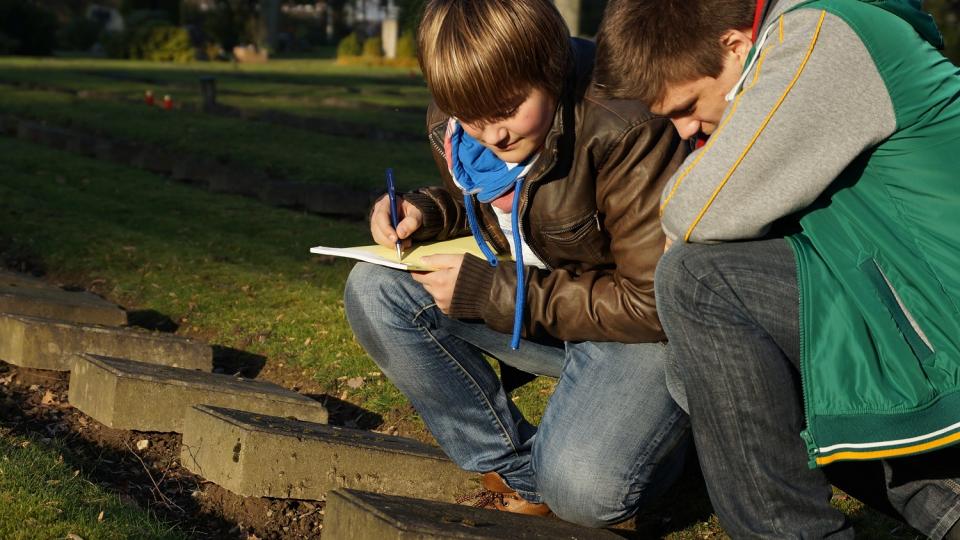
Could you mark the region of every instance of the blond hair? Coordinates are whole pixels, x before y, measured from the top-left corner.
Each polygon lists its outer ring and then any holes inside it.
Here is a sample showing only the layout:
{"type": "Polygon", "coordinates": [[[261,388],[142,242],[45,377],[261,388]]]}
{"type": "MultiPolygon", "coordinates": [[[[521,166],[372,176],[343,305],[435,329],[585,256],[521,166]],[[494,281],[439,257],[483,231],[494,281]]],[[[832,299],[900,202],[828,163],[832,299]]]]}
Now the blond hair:
{"type": "Polygon", "coordinates": [[[418,35],[418,59],[428,86],[436,103],[441,110],[466,122],[491,121],[511,116],[533,89],[537,88],[558,99],[561,93],[568,65],[572,57],[569,32],[563,19],[550,0],[430,0],[425,7],[418,35]]]}

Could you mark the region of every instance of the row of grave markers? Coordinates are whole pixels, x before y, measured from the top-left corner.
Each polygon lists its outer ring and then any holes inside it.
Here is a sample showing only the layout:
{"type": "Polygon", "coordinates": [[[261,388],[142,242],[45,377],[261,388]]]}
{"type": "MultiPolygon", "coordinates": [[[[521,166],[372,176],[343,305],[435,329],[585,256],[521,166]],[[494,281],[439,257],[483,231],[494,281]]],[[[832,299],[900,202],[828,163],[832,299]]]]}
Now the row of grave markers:
{"type": "Polygon", "coordinates": [[[213,373],[213,356],[211,346],[189,338],[130,328],[125,310],[91,293],[67,291],[26,275],[0,271],[0,360],[20,367],[70,372],[68,398],[71,405],[108,427],[138,431],[182,433],[181,463],[191,471],[241,496],[326,500],[324,537],[335,539],[561,539],[620,538],[609,531],[585,529],[554,519],[517,515],[451,504],[457,497],[478,490],[477,477],[461,470],[437,449],[409,439],[327,425],[328,412],[320,402],[268,382],[213,373]]]}

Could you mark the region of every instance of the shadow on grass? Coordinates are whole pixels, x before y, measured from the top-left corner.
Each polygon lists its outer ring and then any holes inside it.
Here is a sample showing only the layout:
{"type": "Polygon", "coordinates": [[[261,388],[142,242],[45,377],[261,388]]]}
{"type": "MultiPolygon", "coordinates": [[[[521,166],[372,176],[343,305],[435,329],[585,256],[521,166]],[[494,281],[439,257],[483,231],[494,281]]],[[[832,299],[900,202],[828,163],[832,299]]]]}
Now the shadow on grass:
{"type": "Polygon", "coordinates": [[[213,366],[214,372],[232,375],[237,375],[249,378],[254,378],[258,376],[266,364],[267,358],[261,355],[225,346],[217,345],[213,345],[213,366]]]}
{"type": "Polygon", "coordinates": [[[144,310],[134,310],[127,313],[129,326],[137,327],[149,330],[170,333],[176,332],[180,326],[168,316],[155,310],[149,309],[144,310]]]}
{"type": "Polygon", "coordinates": [[[354,429],[371,430],[383,424],[383,416],[351,403],[326,394],[306,394],[306,396],[321,403],[326,407],[329,414],[329,425],[345,427],[354,429]]]}

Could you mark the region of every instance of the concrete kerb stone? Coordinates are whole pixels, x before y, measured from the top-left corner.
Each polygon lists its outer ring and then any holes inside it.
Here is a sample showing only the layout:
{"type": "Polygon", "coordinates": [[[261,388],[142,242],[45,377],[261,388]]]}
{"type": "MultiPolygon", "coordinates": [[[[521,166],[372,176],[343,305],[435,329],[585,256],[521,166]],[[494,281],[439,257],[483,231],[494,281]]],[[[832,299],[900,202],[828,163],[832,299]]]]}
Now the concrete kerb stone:
{"type": "Polygon", "coordinates": [[[222,167],[220,164],[213,160],[187,157],[189,158],[179,159],[174,162],[171,174],[171,178],[176,181],[191,183],[209,184],[210,178],[217,174],[222,167]]]}
{"type": "Polygon", "coordinates": [[[17,129],[16,133],[18,138],[24,139],[31,142],[40,143],[42,140],[42,133],[41,133],[43,126],[36,122],[22,120],[17,123],[17,129]]]}
{"type": "Polygon", "coordinates": [[[131,158],[131,165],[137,168],[164,175],[170,175],[172,171],[175,160],[171,154],[157,148],[148,146],[140,148],[131,158]]]}
{"type": "Polygon", "coordinates": [[[302,192],[303,199],[299,205],[314,213],[350,216],[366,216],[372,201],[372,194],[339,186],[311,185],[302,192]]]}
{"type": "Polygon", "coordinates": [[[88,354],[78,355],[71,372],[68,395],[70,404],[110,428],[144,431],[171,432],[183,433],[184,417],[191,406],[199,404],[207,404],[264,414],[295,418],[326,424],[328,417],[327,409],[318,402],[300,394],[268,382],[251,380],[216,374],[88,354]]]}
{"type": "Polygon", "coordinates": [[[208,179],[208,188],[210,192],[241,195],[255,198],[265,186],[270,183],[270,179],[264,174],[230,166],[225,166],[213,172],[208,179]]]}
{"type": "Polygon", "coordinates": [[[478,490],[477,476],[460,469],[439,450],[416,441],[374,433],[200,405],[188,411],[185,422],[181,462],[188,469],[239,495],[246,496],[323,500],[331,490],[347,487],[376,492],[415,496],[436,500],[453,501],[459,496],[478,490]]]}
{"type": "Polygon", "coordinates": [[[371,202],[369,194],[364,191],[337,186],[291,181],[284,182],[273,182],[265,186],[259,193],[260,200],[272,206],[305,208],[311,211],[325,214],[351,216],[365,215],[371,202]]]}
{"type": "Polygon", "coordinates": [[[58,288],[33,286],[11,280],[3,280],[0,275],[0,312],[10,314],[108,326],[122,326],[128,323],[127,314],[123,309],[91,293],[66,291],[58,288]]]}
{"type": "Polygon", "coordinates": [[[602,540],[623,538],[608,530],[590,529],[551,518],[529,516],[437,502],[346,489],[334,491],[327,497],[323,535],[340,540],[416,540],[439,539],[488,540],[514,539],[519,540],[584,540],[593,539],[602,540]]]}
{"type": "Polygon", "coordinates": [[[115,328],[88,324],[68,323],[47,319],[5,314],[0,314],[0,360],[22,367],[62,371],[71,371],[75,354],[88,353],[134,359],[142,362],[207,371],[212,371],[212,350],[209,345],[184,337],[129,328],[115,328]]]}
{"type": "Polygon", "coordinates": [[[11,136],[12,135],[16,135],[18,123],[19,121],[15,118],[4,115],[0,115],[0,134],[11,136]]]}
{"type": "Polygon", "coordinates": [[[11,287],[23,287],[36,289],[59,290],[57,286],[25,273],[2,270],[0,270],[0,285],[11,287]]]}
{"type": "Polygon", "coordinates": [[[79,154],[86,157],[95,157],[97,152],[97,141],[89,136],[82,134],[76,134],[68,140],[64,150],[69,152],[79,154]]]}

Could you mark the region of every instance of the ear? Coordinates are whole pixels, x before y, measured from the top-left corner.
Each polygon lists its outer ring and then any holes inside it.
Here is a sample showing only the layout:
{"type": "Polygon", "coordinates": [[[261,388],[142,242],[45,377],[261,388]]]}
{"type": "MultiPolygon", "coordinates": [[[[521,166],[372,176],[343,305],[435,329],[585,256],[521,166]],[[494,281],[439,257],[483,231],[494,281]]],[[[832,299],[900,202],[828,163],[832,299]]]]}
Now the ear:
{"type": "Polygon", "coordinates": [[[745,29],[731,29],[726,31],[721,37],[720,42],[725,54],[734,56],[737,60],[741,68],[745,65],[748,54],[753,46],[752,33],[752,29],[749,28],[745,29]]]}

